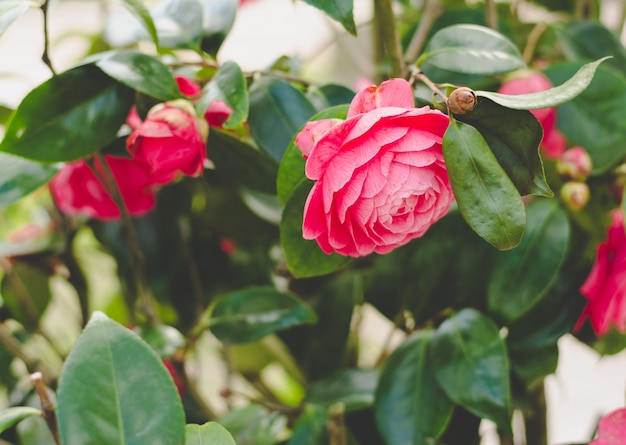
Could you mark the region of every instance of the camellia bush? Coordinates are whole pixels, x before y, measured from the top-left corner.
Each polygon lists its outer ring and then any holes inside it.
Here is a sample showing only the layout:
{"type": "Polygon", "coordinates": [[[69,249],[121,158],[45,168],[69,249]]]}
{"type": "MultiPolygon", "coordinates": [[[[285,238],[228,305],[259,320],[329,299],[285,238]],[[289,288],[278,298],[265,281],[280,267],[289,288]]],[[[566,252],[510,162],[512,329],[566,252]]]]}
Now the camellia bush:
{"type": "MultiPolygon", "coordinates": [[[[283,56],[264,69],[249,72],[219,54],[239,11],[256,6],[233,0],[98,1],[108,26],[91,34],[89,50],[67,69],[57,71],[48,31],[58,5],[47,1],[5,0],[0,3],[0,35],[28,8],[41,9],[48,79],[27,93],[17,108],[0,107],[3,137],[0,143],[0,378],[6,405],[0,415],[1,438],[8,443],[56,445],[370,445],[479,444],[482,420],[495,423],[501,444],[547,444],[544,378],[555,371],[558,360],[557,340],[569,333],[604,355],[626,348],[626,242],[623,193],[626,171],[626,51],[620,41],[626,8],[619,2],[575,0],[373,0],[371,21],[355,23],[353,0],[305,0],[328,16],[339,40],[361,42],[351,56],[373,67],[350,80],[320,81],[294,57],[283,56]],[[608,6],[620,21],[608,27],[598,19],[608,6]]],[[[626,444],[626,409],[604,416],[595,436],[579,439],[592,445],[626,444]]]]}

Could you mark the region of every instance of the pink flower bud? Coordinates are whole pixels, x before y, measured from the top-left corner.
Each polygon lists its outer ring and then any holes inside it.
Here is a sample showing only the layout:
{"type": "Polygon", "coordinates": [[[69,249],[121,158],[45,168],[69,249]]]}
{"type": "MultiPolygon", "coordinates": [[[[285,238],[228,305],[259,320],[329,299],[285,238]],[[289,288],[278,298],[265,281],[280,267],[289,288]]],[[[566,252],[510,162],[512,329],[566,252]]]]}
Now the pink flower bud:
{"type": "Polygon", "coordinates": [[[565,178],[570,178],[576,180],[583,181],[588,177],[592,170],[592,161],[587,151],[579,146],[575,146],[565,152],[558,158],[556,166],[558,173],[565,178]]]}
{"type": "Polygon", "coordinates": [[[588,187],[585,183],[576,181],[571,181],[564,183],[560,190],[560,195],[562,200],[569,209],[573,211],[577,211],[583,208],[588,203],[590,196],[590,192],[588,187]]]}

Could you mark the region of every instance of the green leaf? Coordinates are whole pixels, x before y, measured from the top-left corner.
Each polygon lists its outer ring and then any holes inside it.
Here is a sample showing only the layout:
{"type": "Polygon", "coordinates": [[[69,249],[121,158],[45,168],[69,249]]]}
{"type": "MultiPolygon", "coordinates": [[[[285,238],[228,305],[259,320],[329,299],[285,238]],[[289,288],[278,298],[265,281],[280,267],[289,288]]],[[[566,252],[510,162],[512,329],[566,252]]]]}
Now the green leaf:
{"type": "Polygon", "coordinates": [[[18,406],[16,407],[10,407],[0,411],[0,433],[5,431],[24,419],[33,416],[42,416],[43,413],[38,409],[26,406],[18,406]]]}
{"type": "Polygon", "coordinates": [[[285,260],[290,271],[297,278],[311,277],[328,274],[341,268],[351,262],[351,258],[334,253],[328,255],[322,251],[316,241],[303,239],[302,226],[304,211],[304,204],[311,188],[311,180],[302,183],[296,188],[286,204],[282,217],[280,225],[281,244],[285,255],[285,260]]]}
{"type": "Polygon", "coordinates": [[[563,81],[561,85],[544,91],[532,93],[516,95],[508,95],[486,91],[474,91],[478,97],[485,97],[505,107],[520,110],[526,110],[553,107],[566,103],[582,93],[590,84],[600,63],[608,59],[609,57],[603,58],[586,64],[579,68],[577,72],[568,79],[563,81]]]}
{"type": "Polygon", "coordinates": [[[16,201],[30,193],[48,182],[55,174],[60,169],[59,165],[44,164],[26,159],[21,157],[0,152],[0,163],[3,167],[0,171],[0,206],[6,205],[16,201]]]}
{"type": "Polygon", "coordinates": [[[126,50],[122,51],[114,51],[107,53],[101,58],[95,62],[96,66],[109,76],[137,91],[159,100],[166,101],[182,97],[175,80],[167,66],[157,59],[149,55],[136,51],[126,50]]]}
{"type": "Polygon", "coordinates": [[[159,325],[155,326],[141,327],[137,329],[137,333],[157,354],[161,359],[173,357],[177,350],[181,349],[185,346],[186,342],[185,338],[180,331],[173,327],[165,325],[159,325]]]}
{"type": "Polygon", "coordinates": [[[451,119],[450,124],[443,138],[443,151],[452,187],[460,212],[469,225],[477,234],[500,250],[510,249],[518,245],[522,237],[525,223],[525,208],[517,189],[500,165],[481,134],[474,127],[451,119]]]}
{"type": "Polygon", "coordinates": [[[144,27],[148,33],[150,37],[157,47],[159,46],[159,41],[156,28],[153,21],[151,16],[148,10],[144,5],[142,0],[117,0],[125,6],[141,23],[144,27]]]}
{"type": "Polygon", "coordinates": [[[444,431],[451,417],[454,405],[442,390],[435,377],[435,371],[429,358],[430,343],[433,335],[433,330],[424,330],[410,337],[397,348],[387,360],[382,371],[376,391],[375,406],[376,419],[379,430],[389,444],[400,445],[425,445],[432,443],[429,439],[437,439],[444,431]]]}
{"type": "Polygon", "coordinates": [[[74,346],[65,364],[59,381],[57,414],[60,434],[64,444],[151,445],[183,444],[185,432],[185,417],[181,402],[171,377],[157,355],[137,335],[100,313],[96,311],[74,346]]]}
{"type": "MultiPolygon", "coordinates": [[[[292,139],[281,161],[278,171],[276,188],[278,199],[284,205],[293,193],[306,179],[304,172],[306,162],[302,155],[302,153],[292,139]]],[[[309,121],[313,121],[332,118],[345,119],[348,111],[349,105],[337,105],[322,111],[314,115],[309,121]]]]}
{"type": "Polygon", "coordinates": [[[442,69],[469,74],[479,74],[488,75],[504,73],[524,67],[525,64],[519,52],[513,43],[501,34],[489,28],[470,24],[460,24],[447,27],[435,33],[429,41],[417,62],[418,66],[426,62],[433,66],[442,69]]]}
{"type": "Polygon", "coordinates": [[[327,378],[313,382],[310,386],[307,395],[308,402],[328,408],[334,404],[339,403],[343,403],[345,412],[349,412],[371,407],[374,401],[374,394],[378,380],[379,374],[378,370],[374,369],[349,369],[339,371],[327,378]]]}
{"type": "Polygon", "coordinates": [[[182,49],[187,48],[195,51],[199,51],[203,32],[204,10],[199,0],[164,0],[154,4],[150,11],[157,29],[159,38],[159,43],[162,47],[182,49]]]}
{"type": "Polygon", "coordinates": [[[303,0],[307,3],[321,10],[331,17],[339,22],[343,26],[346,31],[355,36],[357,33],[353,15],[353,0],[303,0]]]}
{"type": "Polygon", "coordinates": [[[221,65],[214,77],[204,87],[200,98],[196,106],[197,111],[199,115],[204,115],[211,102],[218,100],[222,101],[231,108],[232,113],[224,123],[224,128],[229,129],[235,128],[241,125],[248,118],[249,108],[248,96],[246,86],[246,80],[241,69],[235,62],[228,61],[221,65]]]}
{"type": "Polygon", "coordinates": [[[116,139],[117,133],[124,122],[132,104],[133,97],[132,90],[118,83],[94,66],[87,65],[75,68],[53,77],[31,91],[20,104],[7,128],[4,139],[0,145],[0,150],[39,161],[50,162],[74,160],[92,154],[116,139]]]}
{"type": "Polygon", "coordinates": [[[40,268],[27,262],[16,262],[5,275],[0,286],[0,293],[2,296],[4,307],[9,310],[11,317],[18,321],[28,329],[35,330],[39,325],[42,316],[51,301],[52,297],[49,281],[49,274],[40,268]]]}
{"type": "Polygon", "coordinates": [[[527,349],[509,348],[509,355],[513,372],[523,380],[526,386],[530,386],[534,383],[556,371],[558,360],[558,348],[556,343],[541,348],[527,349]]]}
{"type": "Polygon", "coordinates": [[[32,1],[26,0],[3,0],[0,4],[0,37],[4,33],[13,22],[21,15],[28,10],[28,7],[38,5],[32,1]]]}
{"type": "MultiPolygon", "coordinates": [[[[626,112],[626,78],[613,70],[602,67],[598,67],[593,79],[585,91],[571,101],[560,106],[557,110],[557,119],[558,127],[566,137],[570,145],[578,145],[584,147],[590,154],[593,164],[593,173],[598,174],[604,172],[618,164],[626,154],[626,120],[622,119],[626,112]]],[[[544,71],[554,84],[561,83],[572,76],[577,67],[577,63],[568,62],[554,65],[544,71]]]]}
{"type": "Polygon", "coordinates": [[[248,444],[253,445],[274,445],[280,442],[279,436],[283,435],[287,422],[287,418],[284,414],[269,410],[260,406],[251,404],[242,408],[232,410],[218,419],[218,422],[228,430],[233,436],[237,444],[242,445],[248,444]]]}
{"type": "Polygon", "coordinates": [[[250,132],[261,148],[279,162],[289,144],[303,125],[315,114],[315,109],[308,99],[298,90],[290,84],[277,78],[265,77],[255,82],[250,89],[250,99],[249,122],[250,132]]]}
{"type": "Polygon", "coordinates": [[[222,426],[218,423],[214,422],[208,422],[202,425],[190,424],[185,425],[185,445],[235,445],[235,441],[229,432],[222,426]]]}
{"type": "Polygon", "coordinates": [[[464,309],[441,324],[432,339],[431,358],[437,381],[447,395],[456,403],[478,416],[487,418],[495,422],[501,430],[511,432],[510,415],[509,365],[504,343],[495,324],[488,318],[473,309],[464,309]]]}
{"type": "Polygon", "coordinates": [[[328,432],[328,425],[329,417],[327,408],[314,405],[307,403],[304,407],[293,428],[293,432],[286,445],[325,445],[329,443],[328,432]]]}
{"type": "Polygon", "coordinates": [[[472,112],[454,118],[473,126],[480,132],[496,157],[499,163],[514,184],[521,195],[533,194],[552,197],[553,193],[547,182],[539,152],[539,147],[542,137],[542,128],[538,121],[529,111],[521,110],[513,110],[497,104],[488,99],[480,99],[472,112]]]}
{"type": "Polygon", "coordinates": [[[567,216],[557,200],[540,199],[532,202],[527,209],[527,222],[525,234],[518,248],[501,254],[492,271],[487,293],[489,310],[506,323],[516,319],[531,309],[546,293],[556,278],[563,262],[569,246],[570,228],[567,216]]]}
{"type": "Polygon", "coordinates": [[[252,146],[218,129],[212,128],[209,133],[209,138],[207,144],[207,156],[215,164],[217,173],[223,174],[230,178],[251,189],[272,194],[276,193],[277,164],[275,160],[252,146]]]}
{"type": "Polygon", "coordinates": [[[215,304],[209,322],[209,326],[214,335],[224,342],[235,344],[255,341],[279,330],[301,324],[315,323],[317,318],[314,312],[292,295],[280,292],[271,287],[250,287],[221,298],[215,304]]]}
{"type": "Polygon", "coordinates": [[[594,21],[584,20],[554,25],[561,46],[567,58],[572,61],[579,59],[595,60],[607,56],[613,57],[606,63],[626,74],[626,50],[618,38],[614,33],[601,23],[594,21]]]}

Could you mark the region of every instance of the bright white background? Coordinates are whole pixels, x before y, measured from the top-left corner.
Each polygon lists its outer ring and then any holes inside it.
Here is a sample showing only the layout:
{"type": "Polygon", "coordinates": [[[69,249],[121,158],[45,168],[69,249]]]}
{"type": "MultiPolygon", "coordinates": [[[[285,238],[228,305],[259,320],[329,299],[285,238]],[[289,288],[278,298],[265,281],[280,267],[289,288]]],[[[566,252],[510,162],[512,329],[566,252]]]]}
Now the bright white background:
{"type": "MultiPolygon", "coordinates": [[[[221,60],[235,60],[246,70],[263,69],[281,55],[299,56],[313,62],[303,66],[304,75],[343,83],[351,87],[360,75],[368,71],[368,32],[367,21],[371,14],[370,1],[355,0],[355,12],[357,23],[361,24],[359,39],[346,37],[337,26],[307,4],[290,0],[259,0],[241,8],[233,30],[219,55],[221,60]]],[[[559,342],[560,358],[556,374],[546,378],[546,392],[548,403],[549,440],[552,445],[584,441],[591,436],[600,416],[625,404],[626,390],[626,352],[602,358],[596,353],[570,336],[566,336],[559,342]]],[[[41,13],[32,9],[19,19],[0,39],[0,103],[16,106],[26,93],[49,76],[49,72],[39,59],[43,48],[41,13]]],[[[103,25],[97,1],[76,1],[52,2],[50,21],[53,45],[51,56],[55,67],[60,70],[69,67],[86,49],[85,40],[78,34],[98,32],[103,25]],[[60,38],[68,32],[76,33],[74,37],[60,38]]],[[[366,343],[380,344],[387,331],[375,328],[381,324],[374,315],[367,315],[366,343]]],[[[492,431],[486,424],[484,445],[493,444],[492,431]]],[[[617,15],[607,9],[605,18],[608,25],[617,15]]],[[[620,0],[606,2],[615,7],[620,0]]]]}

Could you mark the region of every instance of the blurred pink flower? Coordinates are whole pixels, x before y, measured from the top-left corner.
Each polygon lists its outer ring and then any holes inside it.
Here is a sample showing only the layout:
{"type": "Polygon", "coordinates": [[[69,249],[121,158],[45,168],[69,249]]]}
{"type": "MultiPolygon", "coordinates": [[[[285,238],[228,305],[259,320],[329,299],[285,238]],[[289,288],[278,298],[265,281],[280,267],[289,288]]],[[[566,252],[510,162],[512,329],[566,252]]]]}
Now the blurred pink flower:
{"type": "Polygon", "coordinates": [[[588,316],[594,330],[598,336],[607,334],[613,324],[620,332],[626,332],[626,238],[622,213],[619,209],[612,213],[612,221],[608,230],[608,238],[597,247],[596,260],[587,278],[579,290],[588,300],[587,304],[577,323],[575,330],[579,328],[588,316]]]}
{"type": "Polygon", "coordinates": [[[424,234],[431,225],[446,214],[454,198],[451,189],[442,151],[442,138],[450,119],[441,112],[426,107],[415,109],[412,90],[408,82],[402,79],[393,79],[382,83],[379,87],[371,86],[358,93],[351,103],[346,120],[321,120],[308,123],[295,139],[306,160],[306,177],[316,181],[305,204],[302,236],[307,239],[315,239],[325,253],[337,252],[343,255],[360,257],[374,252],[384,254],[424,234]]]}
{"type": "MultiPolygon", "coordinates": [[[[567,145],[564,136],[560,133],[556,127],[556,112],[555,108],[529,110],[541,124],[544,132],[541,147],[545,156],[552,158],[556,158],[562,154],[565,150],[567,145]]],[[[540,72],[532,71],[525,71],[517,76],[505,81],[501,86],[497,93],[511,95],[515,95],[531,93],[543,91],[550,89],[553,85],[547,77],[540,72]]]]}
{"type": "Polygon", "coordinates": [[[606,415],[600,420],[598,428],[598,438],[592,441],[589,445],[622,445],[626,444],[626,408],[620,408],[606,415]]]}
{"type": "Polygon", "coordinates": [[[164,183],[171,181],[181,174],[192,176],[198,176],[203,173],[206,160],[206,140],[208,136],[208,126],[204,120],[196,118],[193,106],[190,102],[181,99],[157,105],[149,111],[145,121],[135,128],[127,140],[127,149],[135,159],[146,163],[157,181],[164,183]]]}
{"type": "MultiPolygon", "coordinates": [[[[76,215],[83,215],[94,218],[106,220],[120,219],[121,213],[108,192],[101,182],[99,177],[105,177],[101,166],[96,158],[95,165],[99,173],[97,177],[85,160],[80,160],[66,164],[50,182],[50,190],[60,210],[67,214],[76,215]]],[[[108,164],[114,177],[122,197],[129,213],[134,216],[142,216],[154,208],[156,202],[154,189],[156,185],[146,164],[128,158],[105,156],[105,160],[108,164]]]]}

